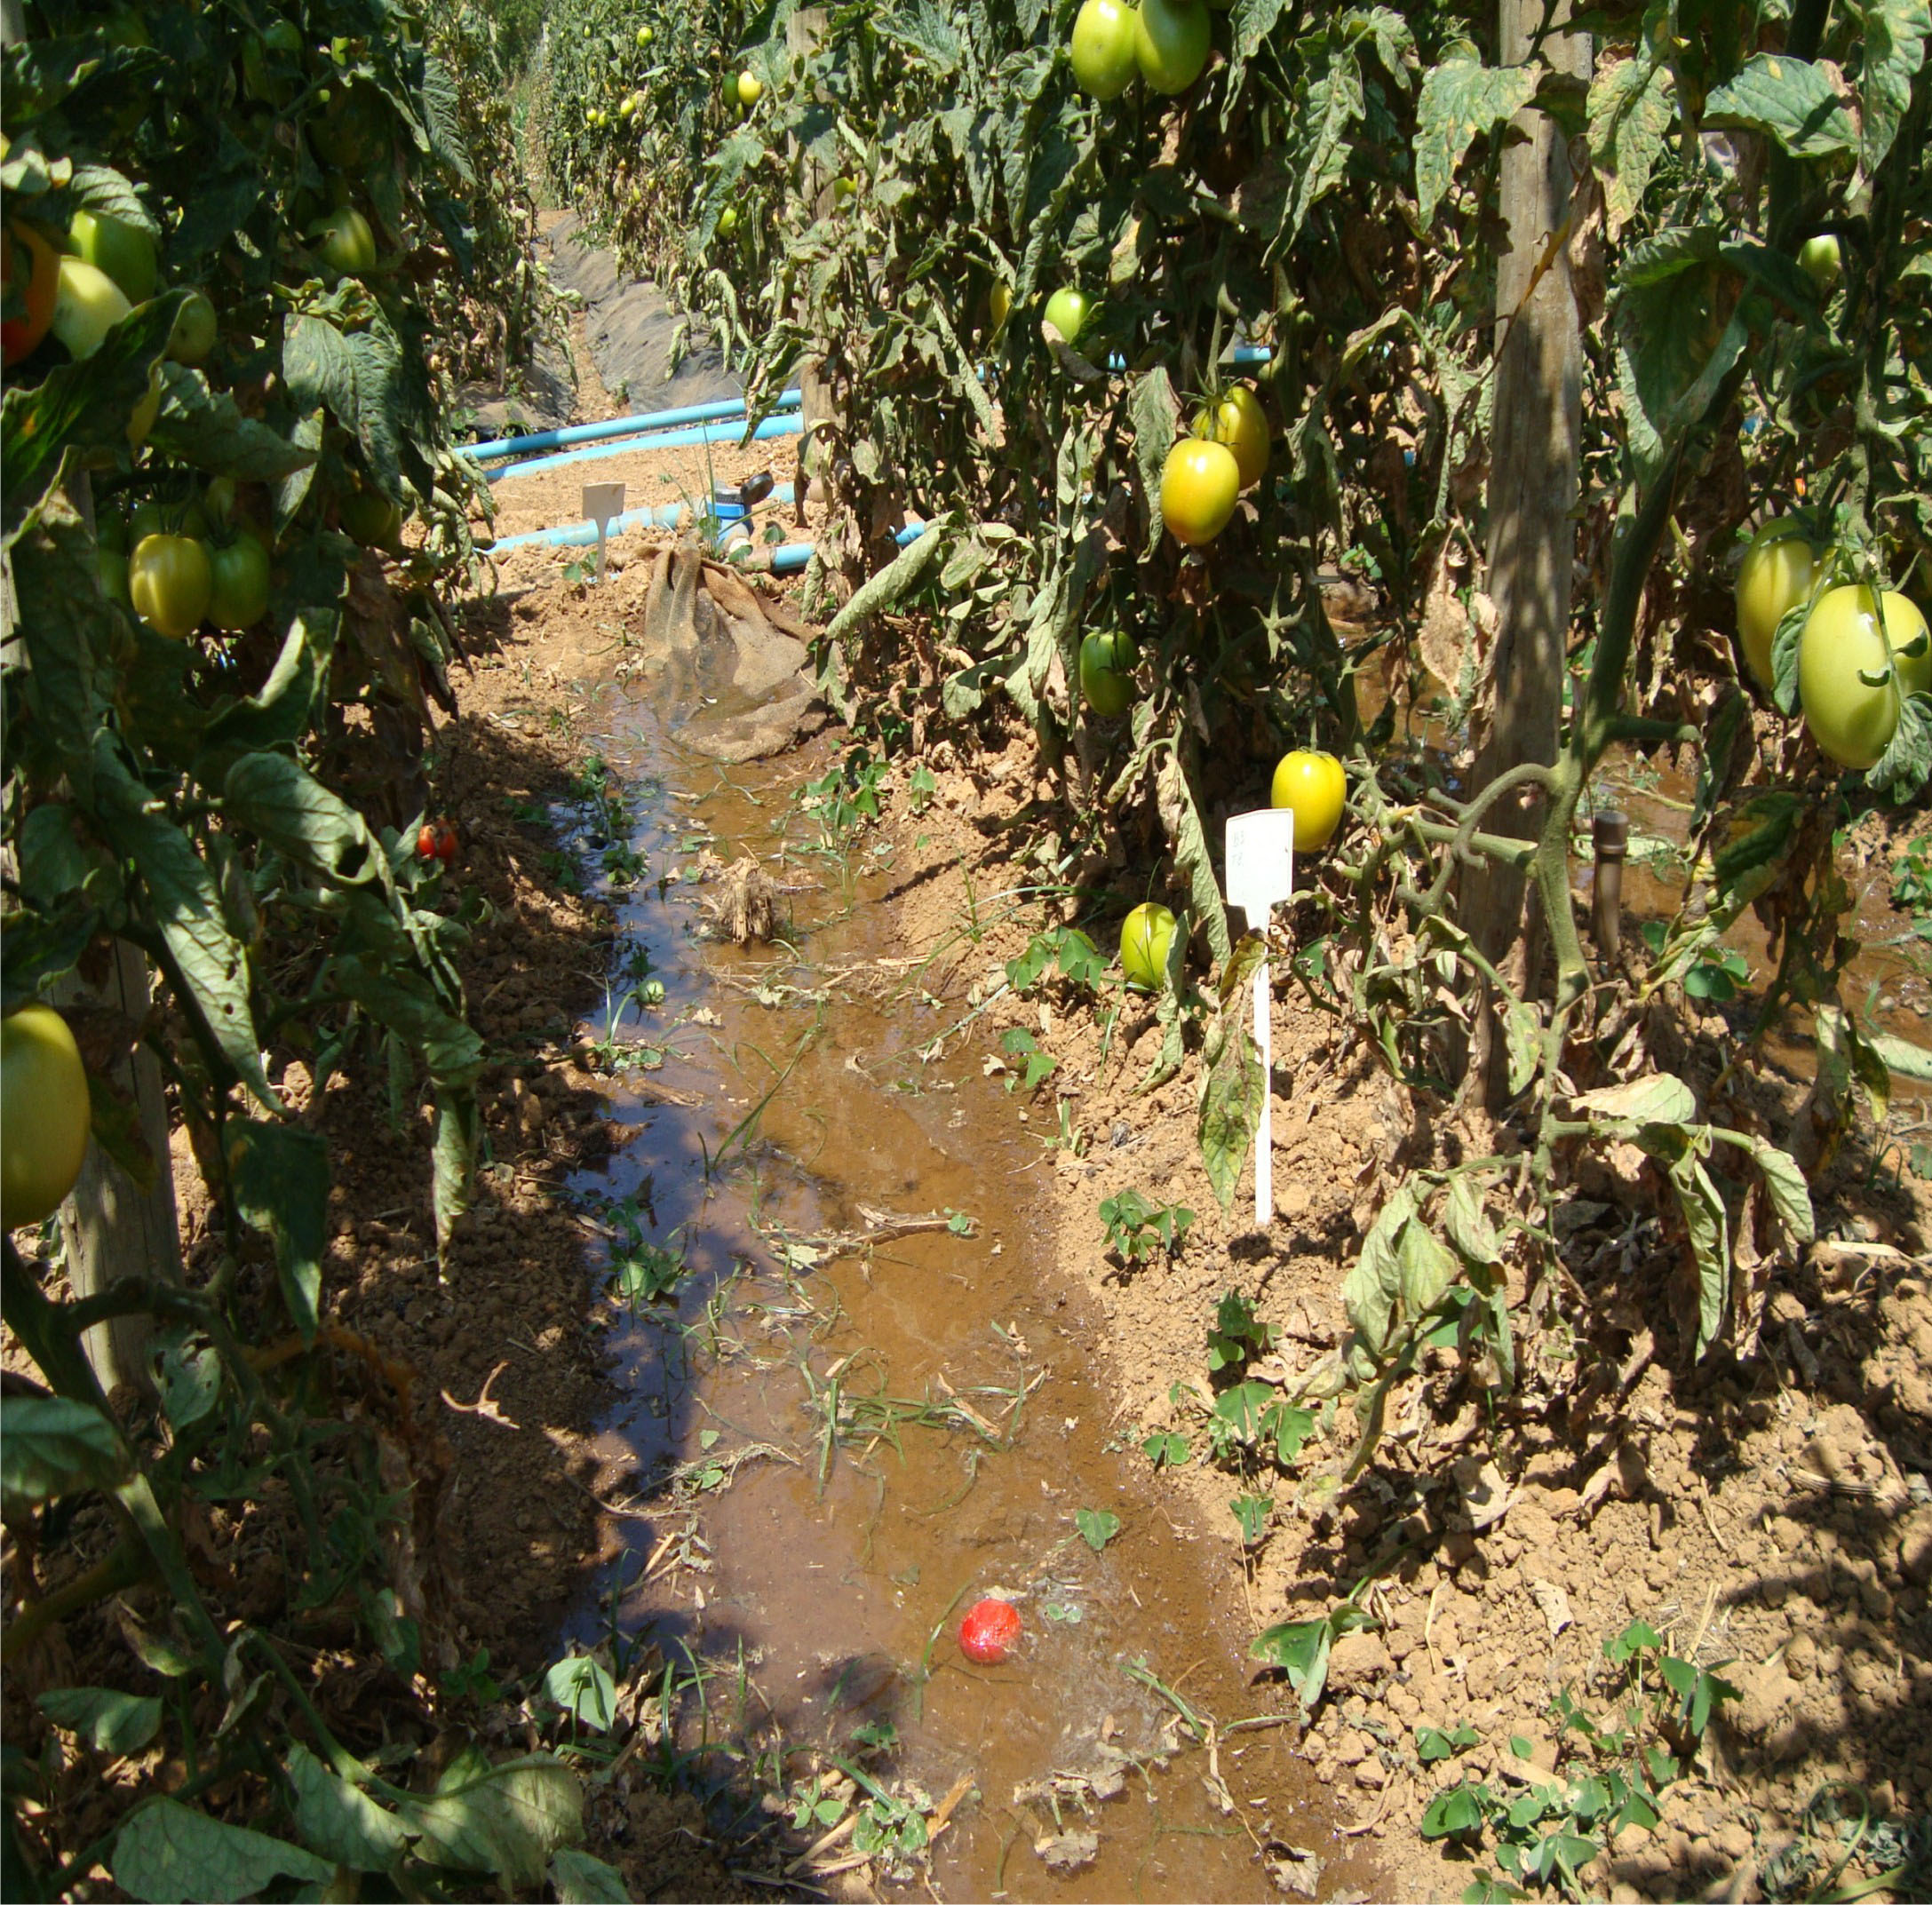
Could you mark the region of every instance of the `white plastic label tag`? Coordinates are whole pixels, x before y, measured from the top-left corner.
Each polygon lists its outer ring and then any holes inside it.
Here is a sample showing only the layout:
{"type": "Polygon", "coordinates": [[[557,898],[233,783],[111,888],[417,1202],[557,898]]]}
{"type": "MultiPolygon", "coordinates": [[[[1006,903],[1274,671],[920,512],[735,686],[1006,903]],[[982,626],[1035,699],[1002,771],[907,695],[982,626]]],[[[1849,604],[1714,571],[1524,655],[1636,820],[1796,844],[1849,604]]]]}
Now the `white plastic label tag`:
{"type": "Polygon", "coordinates": [[[623,482],[584,484],[583,490],[583,504],[585,516],[595,523],[597,531],[597,580],[601,583],[605,576],[608,524],[623,512],[626,490],[623,482]]]}
{"type": "MultiPolygon", "coordinates": [[[[1229,817],[1225,835],[1226,895],[1228,905],[1242,909],[1251,931],[1266,933],[1272,908],[1291,899],[1293,889],[1293,811],[1270,808],[1229,817]]],[[[1265,956],[1252,976],[1254,1036],[1263,1075],[1264,1092],[1255,1139],[1255,1213],[1257,1227],[1266,1227],[1272,1220],[1272,1113],[1271,988],[1268,964],[1265,956]]]]}

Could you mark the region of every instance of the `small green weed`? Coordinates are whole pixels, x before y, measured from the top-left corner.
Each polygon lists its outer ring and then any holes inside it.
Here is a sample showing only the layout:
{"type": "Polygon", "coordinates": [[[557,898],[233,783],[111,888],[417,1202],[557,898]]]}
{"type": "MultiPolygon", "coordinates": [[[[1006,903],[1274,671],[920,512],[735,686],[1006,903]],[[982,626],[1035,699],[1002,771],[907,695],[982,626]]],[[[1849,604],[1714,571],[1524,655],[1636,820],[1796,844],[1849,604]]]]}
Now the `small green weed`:
{"type": "Polygon", "coordinates": [[[1118,1254],[1124,1264],[1133,1266],[1153,1255],[1157,1249],[1164,1248],[1170,1258],[1179,1255],[1196,1214],[1186,1206],[1155,1204],[1130,1187],[1101,1203],[1098,1212],[1105,1226],[1105,1248],[1118,1254]]]}
{"type": "Polygon", "coordinates": [[[873,760],[864,747],[854,748],[841,762],[818,779],[806,783],[801,798],[802,808],[816,817],[822,845],[829,849],[842,848],[864,827],[880,819],[879,790],[888,770],[884,760],[873,760]]]}
{"type": "MultiPolygon", "coordinates": [[[[1419,1829],[1424,1838],[1452,1840],[1473,1853],[1487,1842],[1507,1878],[1485,1872],[1463,1893],[1466,1903],[1526,1896],[1519,1887],[1554,1888],[1568,1898],[1584,1895],[1582,1872],[1627,1825],[1650,1830],[1658,1824],[1660,1795],[1695,1755],[1713,1711],[1737,1690],[1714,1672],[1666,1652],[1660,1634],[1639,1619],[1604,1643],[1603,1653],[1621,1708],[1613,1721],[1600,1721],[1566,1689],[1558,1693],[1550,1710],[1557,1741],[1557,1764],[1546,1777],[1531,1766],[1531,1743],[1517,1735],[1508,1742],[1518,1768],[1507,1790],[1468,1777],[1440,1792],[1426,1810],[1419,1829]]],[[[1424,1763],[1445,1761],[1478,1742],[1475,1729],[1465,1722],[1451,1732],[1424,1728],[1417,1734],[1416,1755],[1424,1763]]]]}
{"type": "Polygon", "coordinates": [[[1109,964],[1089,936],[1076,927],[1061,926],[1034,934],[1024,952],[1006,963],[1006,983],[1016,993],[1023,995],[1035,988],[1053,972],[1075,990],[1094,995],[1105,980],[1109,964]]]}
{"type": "Polygon", "coordinates": [[[1039,1046],[1033,1035],[1022,1028],[1011,1028],[1002,1036],[999,1048],[1007,1058],[1023,1060],[1023,1070],[1017,1072],[1009,1071],[1006,1080],[1006,1088],[1008,1092],[1022,1088],[1030,1092],[1036,1091],[1058,1068],[1059,1060],[1039,1046]]]}

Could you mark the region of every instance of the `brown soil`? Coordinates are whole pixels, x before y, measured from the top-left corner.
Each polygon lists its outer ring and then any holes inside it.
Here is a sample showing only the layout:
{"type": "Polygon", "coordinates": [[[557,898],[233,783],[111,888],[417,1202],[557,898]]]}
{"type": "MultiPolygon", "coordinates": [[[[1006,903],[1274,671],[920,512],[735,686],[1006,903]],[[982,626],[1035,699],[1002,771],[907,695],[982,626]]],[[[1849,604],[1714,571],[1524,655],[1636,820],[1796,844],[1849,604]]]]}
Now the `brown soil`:
{"type": "MultiPolygon", "coordinates": [[[[1554,1763],[1552,1700],[1565,1688],[1601,1719],[1613,1713],[1602,1644],[1641,1615],[1677,1655],[1721,1671],[1738,1690],[1688,1775],[1668,1788],[1659,1830],[1625,1830],[1582,1883],[1610,1897],[1753,1899],[1809,1889],[1838,1861],[1836,1813],[1804,1811],[1832,1781],[1861,1785],[1887,1853],[1851,1861],[1842,1883],[1898,1860],[1899,1832],[1932,1810],[1932,1302],[1928,1299],[1928,1199],[1913,1177],[1896,1185],[1855,1141],[1817,1187],[1821,1242],[1773,1280],[1760,1356],[1695,1367],[1662,1289],[1683,1284],[1682,1240],[1640,1230],[1635,1282],[1652,1300],[1619,1316],[1624,1382],[1593,1399],[1526,1377],[1531,1405],[1491,1429],[1437,1353],[1389,1401],[1390,1437],[1357,1484],[1312,1510],[1277,1475],[1266,1539],[1244,1558],[1229,1499],[1270,1485],[1196,1463],[1162,1472],[1174,1510],[1222,1552],[1225,1591],[1254,1628],[1321,1614],[1373,1570],[1379,1629],[1338,1644],[1327,1695],[1300,1750],[1358,1814],[1400,1896],[1452,1898],[1493,1858],[1448,1854],[1417,1836],[1429,1799],[1467,1775],[1515,1793],[1554,1763]],[[1445,1762],[1419,1764],[1415,1729],[1469,1722],[1482,1743],[1445,1762]],[[1493,1460],[1508,1506],[1477,1531],[1464,1493],[1493,1460]]],[[[956,762],[944,742],[926,754],[939,790],[905,834],[899,902],[910,944],[934,954],[929,984],[989,1009],[967,1032],[998,1064],[1003,1029],[1023,1027],[1060,1067],[1017,1113],[1045,1138],[1069,1125],[1077,1147],[1051,1151],[1060,1259],[1101,1304],[1125,1435],[1179,1427],[1200,1448],[1200,1410],[1176,1385],[1209,1395],[1205,1332],[1221,1292],[1240,1290],[1277,1333],[1276,1357],[1259,1372],[1284,1381],[1335,1345],[1344,1327],[1340,1283],[1385,1195],[1396,1155],[1427,1163],[1439,1135],[1379,1065],[1277,973],[1274,1004],[1274,1224],[1256,1231],[1251,1161],[1225,1213],[1207,1180],[1195,1140],[1198,1065],[1146,1096],[1138,1090],[1162,1042],[1150,1009],[1125,1004],[1109,1043],[1090,1009],[1003,992],[1005,964],[1049,918],[1044,908],[987,901],[1040,876],[1002,857],[1009,821],[1030,800],[1043,804],[1033,835],[1066,819],[1024,736],[1001,752],[956,762]],[[1197,1214],[1180,1254],[1130,1267],[1107,1250],[1099,1203],[1128,1187],[1197,1214]]],[[[1612,1155],[1574,1210],[1573,1259],[1580,1264],[1657,1203],[1633,1153],[1612,1155]]],[[[1715,1021],[1682,1027],[1684,1076],[1709,1083],[1715,1021]]],[[[1299,1467],[1303,1475],[1355,1440],[1348,1402],[1299,1467]]],[[[1761,1108],[1796,1103],[1797,1081],[1771,1079],[1761,1108]]],[[[1124,910],[1132,874],[1094,866],[1089,882],[1117,879],[1124,910]]]]}

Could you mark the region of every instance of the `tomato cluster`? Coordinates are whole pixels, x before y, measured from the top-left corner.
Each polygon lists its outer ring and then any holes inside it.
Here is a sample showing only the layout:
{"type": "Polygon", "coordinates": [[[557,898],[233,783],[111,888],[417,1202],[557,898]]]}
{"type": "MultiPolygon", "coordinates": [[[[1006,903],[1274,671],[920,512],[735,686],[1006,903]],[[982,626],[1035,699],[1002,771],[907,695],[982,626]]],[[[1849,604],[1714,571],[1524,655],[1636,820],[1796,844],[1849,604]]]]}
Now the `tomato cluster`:
{"type": "Polygon", "coordinates": [[[1736,586],[1737,624],[1746,667],[1760,687],[1775,696],[1778,688],[1774,641],[1782,623],[1803,611],[1796,653],[1796,695],[1808,728],[1823,753],[1843,767],[1865,772],[1880,761],[1896,732],[1905,699],[1932,693],[1932,636],[1920,607],[1900,591],[1841,580],[1853,567],[1846,551],[1812,540],[1803,522],[1786,515],[1766,522],[1754,535],[1737,573],[1736,586]]]}

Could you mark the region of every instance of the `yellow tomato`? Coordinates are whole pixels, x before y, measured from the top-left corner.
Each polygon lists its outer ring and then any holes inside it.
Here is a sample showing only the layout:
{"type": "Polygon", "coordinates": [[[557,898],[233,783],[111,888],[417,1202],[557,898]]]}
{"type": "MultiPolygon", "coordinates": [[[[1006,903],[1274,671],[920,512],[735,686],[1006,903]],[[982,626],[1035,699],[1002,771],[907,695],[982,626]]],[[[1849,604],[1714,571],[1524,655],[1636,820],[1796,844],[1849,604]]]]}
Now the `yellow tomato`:
{"type": "Polygon", "coordinates": [[[1233,452],[1239,472],[1240,488],[1244,490],[1258,482],[1266,471],[1269,461],[1269,431],[1267,418],[1253,388],[1242,383],[1230,386],[1215,404],[1201,416],[1195,427],[1196,436],[1222,443],[1233,452]]]}
{"type": "Polygon", "coordinates": [[[1299,853],[1319,850],[1333,837],[1344,810],[1347,790],[1346,775],[1339,759],[1325,752],[1299,750],[1284,756],[1274,774],[1271,789],[1271,806],[1294,812],[1293,846],[1299,853]]]}
{"type": "Polygon", "coordinates": [[[87,1077],[73,1035],[60,1014],[45,1005],[29,1004],[0,1020],[0,1226],[8,1230],[41,1222],[56,1210],[74,1187],[83,1159],[91,1127],[87,1077]]]}
{"type": "Polygon", "coordinates": [[[1137,989],[1157,992],[1163,988],[1169,953],[1177,923],[1170,909],[1156,902],[1145,902],[1131,910],[1123,924],[1120,944],[1120,961],[1128,985],[1137,989]]]}
{"type": "Polygon", "coordinates": [[[1900,695],[1918,692],[1932,679],[1932,663],[1926,655],[1927,624],[1912,602],[1896,591],[1883,591],[1884,631],[1881,636],[1872,590],[1863,585],[1837,587],[1822,596],[1808,617],[1799,652],[1799,692],[1806,722],[1822,751],[1843,766],[1867,770],[1880,759],[1896,729],[1900,695]],[[1896,687],[1887,667],[1887,644],[1896,664],[1896,687]]]}
{"type": "Polygon", "coordinates": [[[1776,630],[1785,613],[1809,598],[1816,577],[1816,552],[1804,538],[1801,524],[1782,517],[1762,526],[1754,536],[1737,575],[1736,593],[1738,635],[1749,671],[1767,693],[1773,689],[1772,647],[1776,630]]]}

